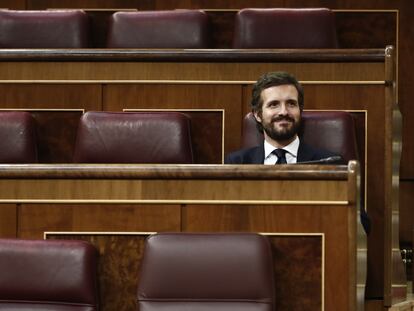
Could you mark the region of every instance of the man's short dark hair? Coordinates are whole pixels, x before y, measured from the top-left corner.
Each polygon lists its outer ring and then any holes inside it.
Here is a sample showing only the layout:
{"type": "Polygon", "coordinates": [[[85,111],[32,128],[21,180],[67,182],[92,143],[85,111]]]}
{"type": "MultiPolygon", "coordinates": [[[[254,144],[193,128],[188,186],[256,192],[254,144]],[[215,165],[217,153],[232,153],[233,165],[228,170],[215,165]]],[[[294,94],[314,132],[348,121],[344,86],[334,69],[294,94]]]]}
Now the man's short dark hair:
{"type": "MultiPolygon", "coordinates": [[[[265,74],[261,76],[253,86],[252,94],[251,107],[252,112],[261,113],[262,109],[263,103],[261,96],[262,91],[270,87],[282,85],[293,85],[296,89],[298,93],[298,102],[300,111],[303,111],[304,105],[304,94],[302,85],[298,82],[296,78],[290,74],[286,72],[279,71],[277,72],[270,72],[265,74]]],[[[257,127],[260,132],[263,132],[263,128],[261,124],[257,121],[257,127]]]]}

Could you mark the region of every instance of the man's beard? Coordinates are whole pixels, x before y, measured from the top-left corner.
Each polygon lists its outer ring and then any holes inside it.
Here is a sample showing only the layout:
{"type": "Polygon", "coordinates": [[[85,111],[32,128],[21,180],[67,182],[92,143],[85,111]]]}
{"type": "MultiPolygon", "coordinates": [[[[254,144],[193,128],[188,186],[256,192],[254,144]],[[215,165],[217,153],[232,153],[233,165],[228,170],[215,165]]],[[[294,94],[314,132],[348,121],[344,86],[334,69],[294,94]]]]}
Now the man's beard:
{"type": "Polygon", "coordinates": [[[289,140],[295,137],[295,136],[299,131],[301,123],[301,119],[300,118],[297,122],[292,118],[288,116],[283,116],[281,117],[277,117],[271,120],[271,122],[264,124],[262,122],[263,129],[266,134],[272,139],[276,141],[284,141],[289,140]],[[288,128],[276,129],[273,125],[274,122],[283,121],[281,120],[285,120],[291,122],[291,127],[288,128]]]}

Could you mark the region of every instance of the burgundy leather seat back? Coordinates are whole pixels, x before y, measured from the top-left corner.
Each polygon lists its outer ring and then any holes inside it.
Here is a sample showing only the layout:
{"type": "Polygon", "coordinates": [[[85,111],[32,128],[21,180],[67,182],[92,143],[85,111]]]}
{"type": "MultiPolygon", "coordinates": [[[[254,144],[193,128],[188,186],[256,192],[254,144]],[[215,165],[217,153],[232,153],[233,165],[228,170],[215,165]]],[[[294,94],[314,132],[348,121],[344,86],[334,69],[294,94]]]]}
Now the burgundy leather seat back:
{"type": "Polygon", "coordinates": [[[286,9],[282,8],[266,9],[252,9],[241,9],[236,16],[233,43],[233,48],[241,48],[246,49],[259,48],[337,48],[337,40],[334,17],[334,13],[328,9],[323,8],[307,9],[286,9]]]}
{"type": "Polygon", "coordinates": [[[109,22],[109,26],[107,44],[107,48],[183,48],[190,49],[205,48],[209,47],[209,31],[208,18],[205,12],[198,10],[172,10],[170,11],[152,11],[130,12],[118,12],[113,14],[109,22]]]}
{"type": "Polygon", "coordinates": [[[21,10],[0,10],[0,48],[84,48],[89,47],[89,23],[87,14],[80,10],[39,11],[21,10]]]}
{"type": "MultiPolygon", "coordinates": [[[[315,147],[327,150],[342,156],[345,162],[354,159],[359,159],[358,154],[354,121],[350,113],[340,111],[304,111],[302,114],[302,127],[299,136],[305,142],[315,147]]],[[[259,133],[256,127],[256,122],[252,113],[248,113],[243,120],[243,128],[242,143],[244,148],[256,146],[263,142],[263,134],[259,133]]]]}
{"type": "Polygon", "coordinates": [[[90,243],[79,241],[0,239],[0,311],[25,310],[60,311],[98,311],[97,282],[96,276],[97,258],[97,251],[90,243]]]}
{"type": "Polygon", "coordinates": [[[21,111],[11,112],[0,112],[0,163],[37,163],[37,148],[34,121],[30,113],[21,111]]]}
{"type": "Polygon", "coordinates": [[[269,311],[274,310],[274,278],[271,251],[267,238],[258,234],[248,233],[162,233],[148,237],[140,270],[138,293],[138,307],[140,311],[159,311],[163,310],[176,311],[188,310],[197,311],[219,310],[224,311],[242,310],[257,311],[269,311]]]}
{"type": "Polygon", "coordinates": [[[193,163],[193,158],[190,129],[190,120],[185,114],[174,112],[138,112],[134,113],[122,112],[87,112],[81,118],[78,129],[73,162],[85,163],[193,163]]]}

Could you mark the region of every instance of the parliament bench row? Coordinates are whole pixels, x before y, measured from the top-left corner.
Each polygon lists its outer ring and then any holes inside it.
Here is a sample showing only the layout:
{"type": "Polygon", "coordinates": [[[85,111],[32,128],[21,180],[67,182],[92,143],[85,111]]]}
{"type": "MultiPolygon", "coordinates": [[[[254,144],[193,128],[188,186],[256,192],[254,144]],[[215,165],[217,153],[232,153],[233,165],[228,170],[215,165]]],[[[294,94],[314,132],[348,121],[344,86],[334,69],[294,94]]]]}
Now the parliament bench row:
{"type": "MultiPolygon", "coordinates": [[[[191,131],[191,117],[183,112],[86,112],[80,118],[77,130],[76,141],[72,158],[74,163],[164,163],[185,164],[194,163],[193,142],[191,131]]],[[[303,114],[303,124],[300,137],[307,142],[340,155],[347,161],[359,158],[356,142],[355,125],[352,117],[348,112],[306,111],[303,114]]],[[[38,163],[36,128],[36,123],[30,112],[20,111],[5,111],[0,113],[0,137],[1,144],[0,163],[38,163]]],[[[243,133],[243,147],[250,147],[261,143],[263,136],[257,131],[252,114],[247,114],[244,120],[243,133]]]]}
{"type": "MultiPolygon", "coordinates": [[[[275,302],[274,271],[271,246],[266,236],[252,233],[200,233],[196,234],[182,233],[161,233],[148,236],[145,245],[144,257],[141,263],[136,298],[138,310],[163,310],[167,305],[169,310],[178,310],[186,306],[194,310],[215,310],[219,307],[234,308],[247,307],[251,310],[273,310],[275,302]]],[[[76,240],[38,240],[0,239],[0,309],[27,309],[87,311],[109,310],[109,306],[102,305],[99,298],[100,294],[98,261],[99,257],[97,249],[88,242],[76,240]]]]}
{"type": "MultiPolygon", "coordinates": [[[[323,8],[314,9],[243,9],[237,13],[234,22],[234,34],[232,48],[238,49],[243,48],[337,48],[338,44],[335,25],[334,14],[331,10],[323,8]]],[[[106,48],[168,48],[203,49],[212,47],[212,25],[206,12],[199,10],[173,10],[163,11],[116,12],[109,17],[106,48]]],[[[92,46],[91,25],[87,14],[81,10],[20,11],[6,10],[0,10],[0,48],[88,48],[92,46]]]]}

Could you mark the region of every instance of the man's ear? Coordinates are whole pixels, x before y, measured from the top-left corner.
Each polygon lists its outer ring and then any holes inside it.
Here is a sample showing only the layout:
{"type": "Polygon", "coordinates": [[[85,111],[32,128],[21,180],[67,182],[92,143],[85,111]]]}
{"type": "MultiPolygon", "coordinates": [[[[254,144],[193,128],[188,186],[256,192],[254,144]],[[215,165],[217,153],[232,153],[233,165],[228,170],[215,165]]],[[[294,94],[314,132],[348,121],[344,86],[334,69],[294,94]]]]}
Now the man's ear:
{"type": "Polygon", "coordinates": [[[261,115],[260,111],[254,111],[253,113],[255,118],[257,122],[261,123],[262,121],[261,115]]]}

